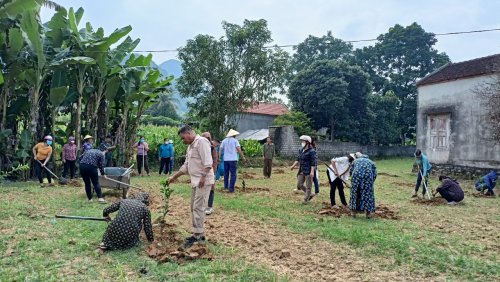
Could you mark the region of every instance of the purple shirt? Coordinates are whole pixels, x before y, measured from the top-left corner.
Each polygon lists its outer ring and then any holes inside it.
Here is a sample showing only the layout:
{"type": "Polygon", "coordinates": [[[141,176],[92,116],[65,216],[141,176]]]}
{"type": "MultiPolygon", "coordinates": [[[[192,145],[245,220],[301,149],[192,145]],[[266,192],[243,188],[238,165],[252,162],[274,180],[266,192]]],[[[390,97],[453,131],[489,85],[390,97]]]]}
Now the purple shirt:
{"type": "Polygon", "coordinates": [[[137,148],[137,155],[147,155],[147,153],[149,149],[148,143],[146,142],[141,142],[141,144],[137,143],[135,143],[133,147],[136,148],[137,148]]]}
{"type": "Polygon", "coordinates": [[[72,161],[76,160],[77,154],[77,148],[76,144],[75,144],[68,143],[63,146],[63,159],[66,160],[72,161]]]}

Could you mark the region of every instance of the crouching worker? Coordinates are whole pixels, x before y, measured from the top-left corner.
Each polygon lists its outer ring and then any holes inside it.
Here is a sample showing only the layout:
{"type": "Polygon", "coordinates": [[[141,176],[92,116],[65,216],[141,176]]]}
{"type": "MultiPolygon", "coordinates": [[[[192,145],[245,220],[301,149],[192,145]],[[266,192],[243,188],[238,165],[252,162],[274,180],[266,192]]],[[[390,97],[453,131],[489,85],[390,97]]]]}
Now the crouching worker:
{"type": "Polygon", "coordinates": [[[456,180],[452,179],[447,176],[441,175],[439,178],[440,182],[441,180],[441,185],[440,185],[433,194],[434,197],[438,193],[440,194],[442,198],[446,199],[448,203],[448,205],[455,205],[460,202],[464,199],[464,193],[458,182],[456,180]]]}
{"type": "Polygon", "coordinates": [[[148,194],[144,192],[141,192],[134,197],[122,200],[111,205],[103,210],[103,216],[111,220],[109,214],[118,210],[118,215],[111,223],[104,234],[102,243],[100,244],[99,248],[103,250],[125,249],[135,246],[139,241],[139,236],[143,226],[147,238],[150,243],[154,240],[150,212],[147,206],[149,205],[148,194]]]}
{"type": "Polygon", "coordinates": [[[487,190],[486,195],[491,196],[495,196],[493,190],[495,187],[497,182],[498,176],[496,171],[491,171],[491,172],[484,176],[475,183],[475,187],[477,191],[484,192],[482,191],[487,190]]]}

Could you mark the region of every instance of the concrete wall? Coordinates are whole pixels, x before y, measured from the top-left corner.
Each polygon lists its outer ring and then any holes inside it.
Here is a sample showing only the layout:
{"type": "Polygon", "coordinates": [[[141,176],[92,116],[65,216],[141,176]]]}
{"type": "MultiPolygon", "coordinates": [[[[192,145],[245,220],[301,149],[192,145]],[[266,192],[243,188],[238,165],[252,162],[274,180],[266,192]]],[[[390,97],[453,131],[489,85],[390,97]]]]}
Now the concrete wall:
{"type": "Polygon", "coordinates": [[[425,85],[418,88],[417,129],[417,147],[423,150],[427,155],[432,163],[441,164],[448,164],[471,167],[494,168],[500,168],[500,146],[489,140],[490,136],[490,130],[482,102],[473,89],[490,81],[496,76],[483,76],[429,85],[425,85]],[[450,113],[450,125],[449,148],[445,150],[431,150],[429,142],[429,127],[427,119],[429,115],[450,113]]]}
{"type": "Polygon", "coordinates": [[[246,113],[241,113],[236,116],[234,121],[236,125],[236,130],[241,133],[242,133],[248,130],[262,129],[267,128],[272,125],[276,116],[256,114],[246,113]]]}
{"type": "MultiPolygon", "coordinates": [[[[319,141],[317,144],[318,157],[322,160],[329,160],[334,157],[344,156],[350,153],[354,153],[360,151],[372,157],[399,156],[405,156],[412,157],[415,150],[415,146],[387,146],[365,145],[349,142],[341,142],[319,141]]],[[[292,126],[269,126],[269,135],[273,138],[278,156],[289,158],[296,158],[301,146],[298,134],[297,134],[292,126]]]]}

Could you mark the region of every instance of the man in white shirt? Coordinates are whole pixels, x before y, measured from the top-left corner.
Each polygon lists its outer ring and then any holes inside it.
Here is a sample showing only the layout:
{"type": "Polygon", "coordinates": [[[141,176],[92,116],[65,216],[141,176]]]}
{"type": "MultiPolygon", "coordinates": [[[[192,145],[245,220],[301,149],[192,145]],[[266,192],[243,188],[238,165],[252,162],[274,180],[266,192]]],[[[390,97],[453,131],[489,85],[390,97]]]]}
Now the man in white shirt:
{"type": "Polygon", "coordinates": [[[351,163],[355,160],[355,155],[351,154],[345,157],[333,158],[331,161],[331,166],[330,166],[332,170],[328,170],[328,174],[330,181],[330,185],[331,189],[330,192],[331,208],[336,208],[335,195],[335,190],[338,188],[340,198],[343,205],[347,207],[347,204],[344,193],[344,182],[348,181],[349,177],[349,172],[351,163]]]}
{"type": "Polygon", "coordinates": [[[220,146],[221,151],[223,156],[224,168],[224,189],[228,191],[233,194],[237,176],[238,154],[239,154],[242,160],[246,160],[244,156],[239,143],[235,137],[240,133],[232,129],[231,129],[226,136],[226,137],[222,142],[220,146]]]}

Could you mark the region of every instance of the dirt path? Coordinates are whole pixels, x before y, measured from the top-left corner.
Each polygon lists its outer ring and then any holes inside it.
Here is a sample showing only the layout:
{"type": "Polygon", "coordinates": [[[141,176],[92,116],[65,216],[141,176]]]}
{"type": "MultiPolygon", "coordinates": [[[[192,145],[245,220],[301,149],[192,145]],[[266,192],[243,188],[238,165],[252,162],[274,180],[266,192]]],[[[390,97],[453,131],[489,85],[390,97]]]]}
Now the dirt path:
{"type": "MultiPolygon", "coordinates": [[[[218,209],[215,213],[208,217],[206,221],[206,233],[209,241],[229,247],[237,249],[236,255],[246,260],[257,264],[266,266],[282,276],[287,275],[295,281],[389,281],[417,280],[408,276],[408,272],[401,269],[397,272],[386,272],[372,262],[355,255],[352,249],[328,243],[311,235],[296,234],[277,226],[244,219],[235,214],[218,209]]],[[[171,200],[173,216],[185,230],[190,230],[190,215],[187,200],[174,196],[171,200]]]]}

